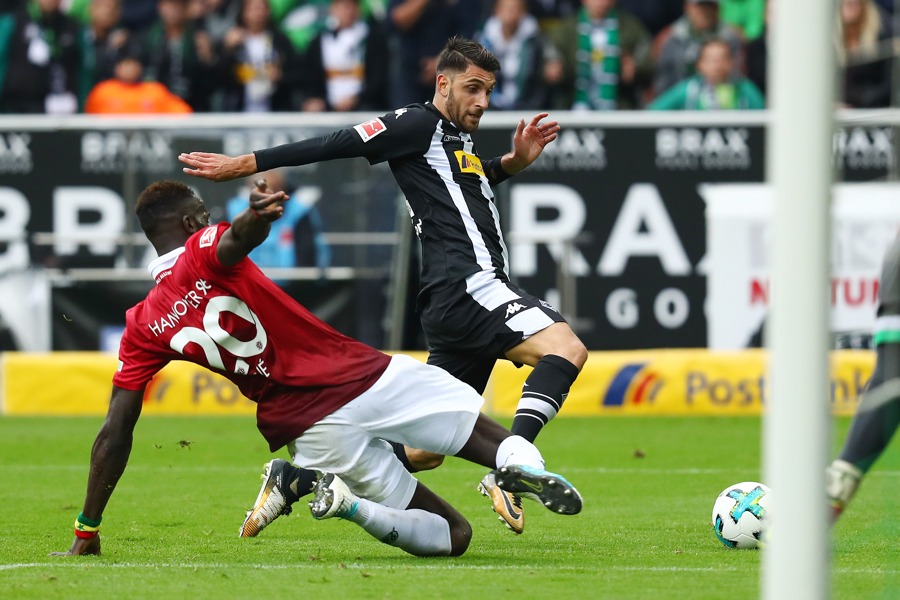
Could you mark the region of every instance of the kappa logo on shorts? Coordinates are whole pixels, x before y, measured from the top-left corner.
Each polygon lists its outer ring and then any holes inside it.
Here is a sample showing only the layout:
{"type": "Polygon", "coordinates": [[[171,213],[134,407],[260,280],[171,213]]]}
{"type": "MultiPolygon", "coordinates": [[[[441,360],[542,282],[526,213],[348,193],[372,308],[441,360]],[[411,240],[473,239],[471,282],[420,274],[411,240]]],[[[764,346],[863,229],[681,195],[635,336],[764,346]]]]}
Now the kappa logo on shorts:
{"type": "Polygon", "coordinates": [[[199,247],[203,248],[212,246],[217,233],[218,227],[213,226],[206,228],[206,229],[201,236],[199,242],[199,247]]]}
{"type": "Polygon", "coordinates": [[[521,310],[527,307],[517,302],[513,302],[507,305],[505,318],[509,318],[510,316],[515,314],[521,310]]]}
{"type": "Polygon", "coordinates": [[[376,118],[369,121],[354,126],[354,128],[364,142],[367,142],[373,138],[386,130],[386,126],[380,118],[376,118]]]}

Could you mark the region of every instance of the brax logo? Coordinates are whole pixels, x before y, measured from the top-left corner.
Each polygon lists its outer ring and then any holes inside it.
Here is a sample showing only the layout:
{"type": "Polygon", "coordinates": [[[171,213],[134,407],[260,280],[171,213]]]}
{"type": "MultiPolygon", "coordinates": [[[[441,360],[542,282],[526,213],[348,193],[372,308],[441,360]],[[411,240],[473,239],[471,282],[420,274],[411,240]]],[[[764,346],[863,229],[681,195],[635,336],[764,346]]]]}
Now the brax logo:
{"type": "Polygon", "coordinates": [[[515,314],[526,307],[522,305],[517,302],[514,302],[507,305],[506,313],[505,318],[509,318],[510,316],[515,314]]]}
{"type": "Polygon", "coordinates": [[[360,136],[363,142],[367,142],[387,129],[383,121],[379,117],[368,121],[355,126],[354,128],[360,136]]]}

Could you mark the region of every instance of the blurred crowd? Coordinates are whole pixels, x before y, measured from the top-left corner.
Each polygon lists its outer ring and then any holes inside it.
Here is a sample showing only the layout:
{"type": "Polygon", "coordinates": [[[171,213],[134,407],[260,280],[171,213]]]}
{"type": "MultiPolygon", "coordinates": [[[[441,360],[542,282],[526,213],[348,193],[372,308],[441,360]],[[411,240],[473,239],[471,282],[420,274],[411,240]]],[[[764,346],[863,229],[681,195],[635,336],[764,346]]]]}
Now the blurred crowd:
{"type": "MultiPolygon", "coordinates": [[[[593,110],[653,109],[668,110],[753,109],[765,108],[768,32],[777,0],[316,0],[0,0],[0,113],[113,113],[327,111],[380,111],[432,99],[435,57],[449,36],[459,34],[475,38],[497,55],[502,66],[490,104],[498,110],[550,109],[593,110]]],[[[892,105],[893,0],[839,0],[834,29],[834,46],[838,61],[839,101],[846,107],[872,108],[892,105]]]]}

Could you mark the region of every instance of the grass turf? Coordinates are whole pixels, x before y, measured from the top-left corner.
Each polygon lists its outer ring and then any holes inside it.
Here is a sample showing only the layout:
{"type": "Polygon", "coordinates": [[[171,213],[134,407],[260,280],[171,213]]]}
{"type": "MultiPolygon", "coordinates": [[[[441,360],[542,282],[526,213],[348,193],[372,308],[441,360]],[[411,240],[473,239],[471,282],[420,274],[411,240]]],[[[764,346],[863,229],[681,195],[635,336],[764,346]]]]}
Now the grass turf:
{"type": "MultiPolygon", "coordinates": [[[[760,420],[756,418],[559,418],[538,440],[550,468],[566,475],[585,496],[585,509],[579,516],[562,518],[526,501],[526,532],[518,538],[503,528],[475,488],[484,470],[454,458],[419,478],[461,510],[474,526],[471,548],[463,557],[420,559],[376,542],[354,525],[336,520],[316,523],[301,504],[255,539],[238,539],[236,530],[258,490],[260,467],[270,456],[250,417],[145,417],[138,425],[130,464],[103,517],[103,557],[58,558],[46,556],[50,551],[67,549],[72,539],[71,524],[81,508],[92,440],[102,420],[94,418],[6,418],[0,418],[0,501],[7,515],[0,537],[0,598],[59,598],[87,594],[93,597],[184,598],[302,597],[309,592],[351,598],[451,598],[491,596],[537,598],[714,598],[759,596],[760,552],[728,550],[715,541],[708,522],[715,495],[732,483],[760,478],[760,420]]],[[[900,526],[896,514],[900,483],[900,456],[896,442],[871,472],[853,505],[834,530],[832,577],[834,598],[895,598],[900,586],[900,526]]],[[[836,439],[843,439],[848,420],[837,422],[836,439]]],[[[810,490],[810,501],[817,501],[818,491],[810,490]]]]}

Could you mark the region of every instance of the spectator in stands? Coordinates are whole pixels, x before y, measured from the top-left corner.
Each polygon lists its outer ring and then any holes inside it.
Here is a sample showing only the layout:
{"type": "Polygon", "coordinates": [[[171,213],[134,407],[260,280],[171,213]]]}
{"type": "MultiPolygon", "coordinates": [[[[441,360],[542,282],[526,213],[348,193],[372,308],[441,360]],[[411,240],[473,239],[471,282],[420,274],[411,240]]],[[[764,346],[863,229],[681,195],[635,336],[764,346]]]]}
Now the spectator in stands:
{"type": "Polygon", "coordinates": [[[745,72],[747,76],[760,90],[765,98],[767,94],[768,37],[771,30],[769,26],[773,21],[775,0],[767,0],[765,12],[765,25],[760,35],[746,44],[744,52],[745,72]]]}
{"type": "Polygon", "coordinates": [[[580,0],[527,0],[527,5],[529,14],[533,15],[538,21],[539,26],[544,34],[552,34],[563,20],[576,14],[580,7],[580,0]]]}
{"type": "MultiPolygon", "coordinates": [[[[290,193],[290,199],[283,204],[284,214],[279,220],[272,222],[272,228],[268,237],[250,253],[250,258],[260,267],[289,268],[294,267],[316,267],[323,269],[330,266],[330,249],[325,241],[321,217],[316,206],[320,193],[317,188],[301,188],[290,193]]],[[[248,189],[241,189],[236,196],[227,202],[226,209],[228,220],[233,220],[237,214],[246,210],[248,189]]],[[[272,192],[287,191],[285,172],[282,168],[263,174],[272,192]]]]}
{"type": "Polygon", "coordinates": [[[560,93],[554,103],[560,108],[580,110],[600,110],[631,109],[639,107],[642,87],[650,83],[653,69],[648,32],[634,16],[617,8],[616,0],[582,0],[582,7],[576,15],[563,21],[553,37],[553,43],[558,52],[558,58],[548,58],[544,74],[548,82],[555,85],[560,93]]]}
{"type": "Polygon", "coordinates": [[[120,0],[92,0],[89,7],[89,24],[82,27],[81,38],[82,51],[79,78],[79,100],[82,107],[90,91],[99,83],[113,77],[116,63],[129,42],[129,31],[119,25],[121,10],[120,0]]]}
{"type": "Polygon", "coordinates": [[[655,99],[647,108],[654,110],[733,110],[764,109],[765,103],[762,94],[748,78],[734,75],[734,61],[730,45],[722,40],[712,39],[702,45],[696,68],[696,74],[680,82],[655,99]]]}
{"type": "Polygon", "coordinates": [[[390,106],[388,95],[388,71],[390,60],[386,32],[379,21],[371,19],[367,21],[362,18],[359,0],[331,0],[329,14],[324,30],[311,43],[305,57],[303,72],[303,111],[322,111],[387,110],[390,106]]]}
{"type": "Polygon", "coordinates": [[[395,59],[392,63],[396,70],[392,75],[393,106],[403,106],[410,103],[429,101],[434,95],[436,72],[436,57],[451,36],[456,35],[472,38],[480,22],[482,3],[478,0],[390,0],[387,17],[395,35],[395,59]]]}
{"type": "Polygon", "coordinates": [[[299,109],[299,101],[294,95],[299,83],[299,67],[298,58],[288,38],[278,29],[270,18],[269,0],[244,0],[239,25],[226,34],[222,54],[223,71],[225,79],[223,105],[225,111],[256,112],[286,111],[299,109]]]}
{"type": "Polygon", "coordinates": [[[852,108],[873,108],[889,106],[891,98],[891,61],[893,49],[889,41],[891,37],[890,22],[872,0],[841,0],[836,21],[836,45],[840,65],[843,69],[841,99],[844,106],[852,108]]]}
{"type": "Polygon", "coordinates": [[[278,24],[283,33],[285,33],[292,43],[298,55],[304,55],[312,41],[322,29],[328,16],[330,0],[270,0],[273,20],[278,24]]]}
{"type": "MultiPolygon", "coordinates": [[[[61,5],[65,13],[77,21],[81,24],[85,25],[89,24],[91,20],[91,16],[90,12],[92,3],[91,0],[69,0],[61,5]]],[[[2,7],[0,7],[0,11],[2,11],[2,7]]]]}
{"type": "MultiPolygon", "coordinates": [[[[5,21],[5,40],[0,39],[0,48],[5,50],[6,62],[0,65],[0,73],[5,72],[0,90],[0,111],[8,113],[37,113],[68,114],[77,112],[78,106],[77,96],[78,74],[80,59],[78,22],[62,12],[60,8],[61,0],[37,0],[20,6],[13,16],[5,21]]],[[[0,64],[4,53],[0,50],[0,64]]]]}
{"type": "Polygon", "coordinates": [[[735,61],[736,74],[740,69],[741,41],[739,36],[719,19],[719,0],[686,0],[684,5],[685,15],[659,34],[655,43],[658,53],[653,89],[655,95],[662,93],[680,81],[693,75],[701,45],[710,38],[718,38],[728,43],[735,61]]]}
{"type": "Polygon", "coordinates": [[[497,74],[497,82],[490,100],[490,106],[502,110],[541,109],[547,106],[546,88],[543,81],[544,59],[544,42],[536,18],[528,13],[525,0],[496,0],[494,14],[486,22],[481,32],[476,36],[476,40],[495,55],[501,63],[501,69],[497,74]]]}
{"type": "Polygon", "coordinates": [[[766,0],[721,0],[721,21],[735,30],[745,42],[753,40],[761,35],[764,27],[766,7],[766,0]]]}
{"type": "Polygon", "coordinates": [[[235,27],[238,21],[242,4],[241,0],[190,0],[189,9],[189,18],[208,35],[214,47],[221,45],[227,32],[235,27]]]}
{"type": "Polygon", "coordinates": [[[171,91],[187,102],[195,112],[210,110],[211,90],[215,88],[217,62],[209,36],[190,22],[188,12],[188,0],[158,0],[159,21],[148,30],[142,40],[143,57],[146,78],[162,83],[171,91]]]}
{"type": "Polygon", "coordinates": [[[633,14],[647,29],[651,36],[655,36],[684,14],[683,8],[684,0],[619,0],[618,4],[619,8],[633,14]]]}
{"type": "Polygon", "coordinates": [[[158,17],[158,0],[128,0],[123,3],[122,10],[121,21],[124,26],[134,33],[143,33],[157,21],[158,17]]]}
{"type": "Polygon", "coordinates": [[[162,83],[141,80],[143,67],[137,55],[129,52],[124,52],[114,67],[114,78],[99,83],[88,95],[85,106],[85,112],[91,114],[138,114],[161,113],[192,113],[191,107],[179,97],[171,92],[162,83]]]}
{"type": "MultiPolygon", "coordinates": [[[[330,0],[270,0],[273,19],[290,40],[299,55],[304,55],[312,41],[324,28],[329,14],[330,0]]],[[[385,5],[388,0],[360,0],[361,19],[365,21],[375,20],[381,23],[385,21],[385,5]]]]}

